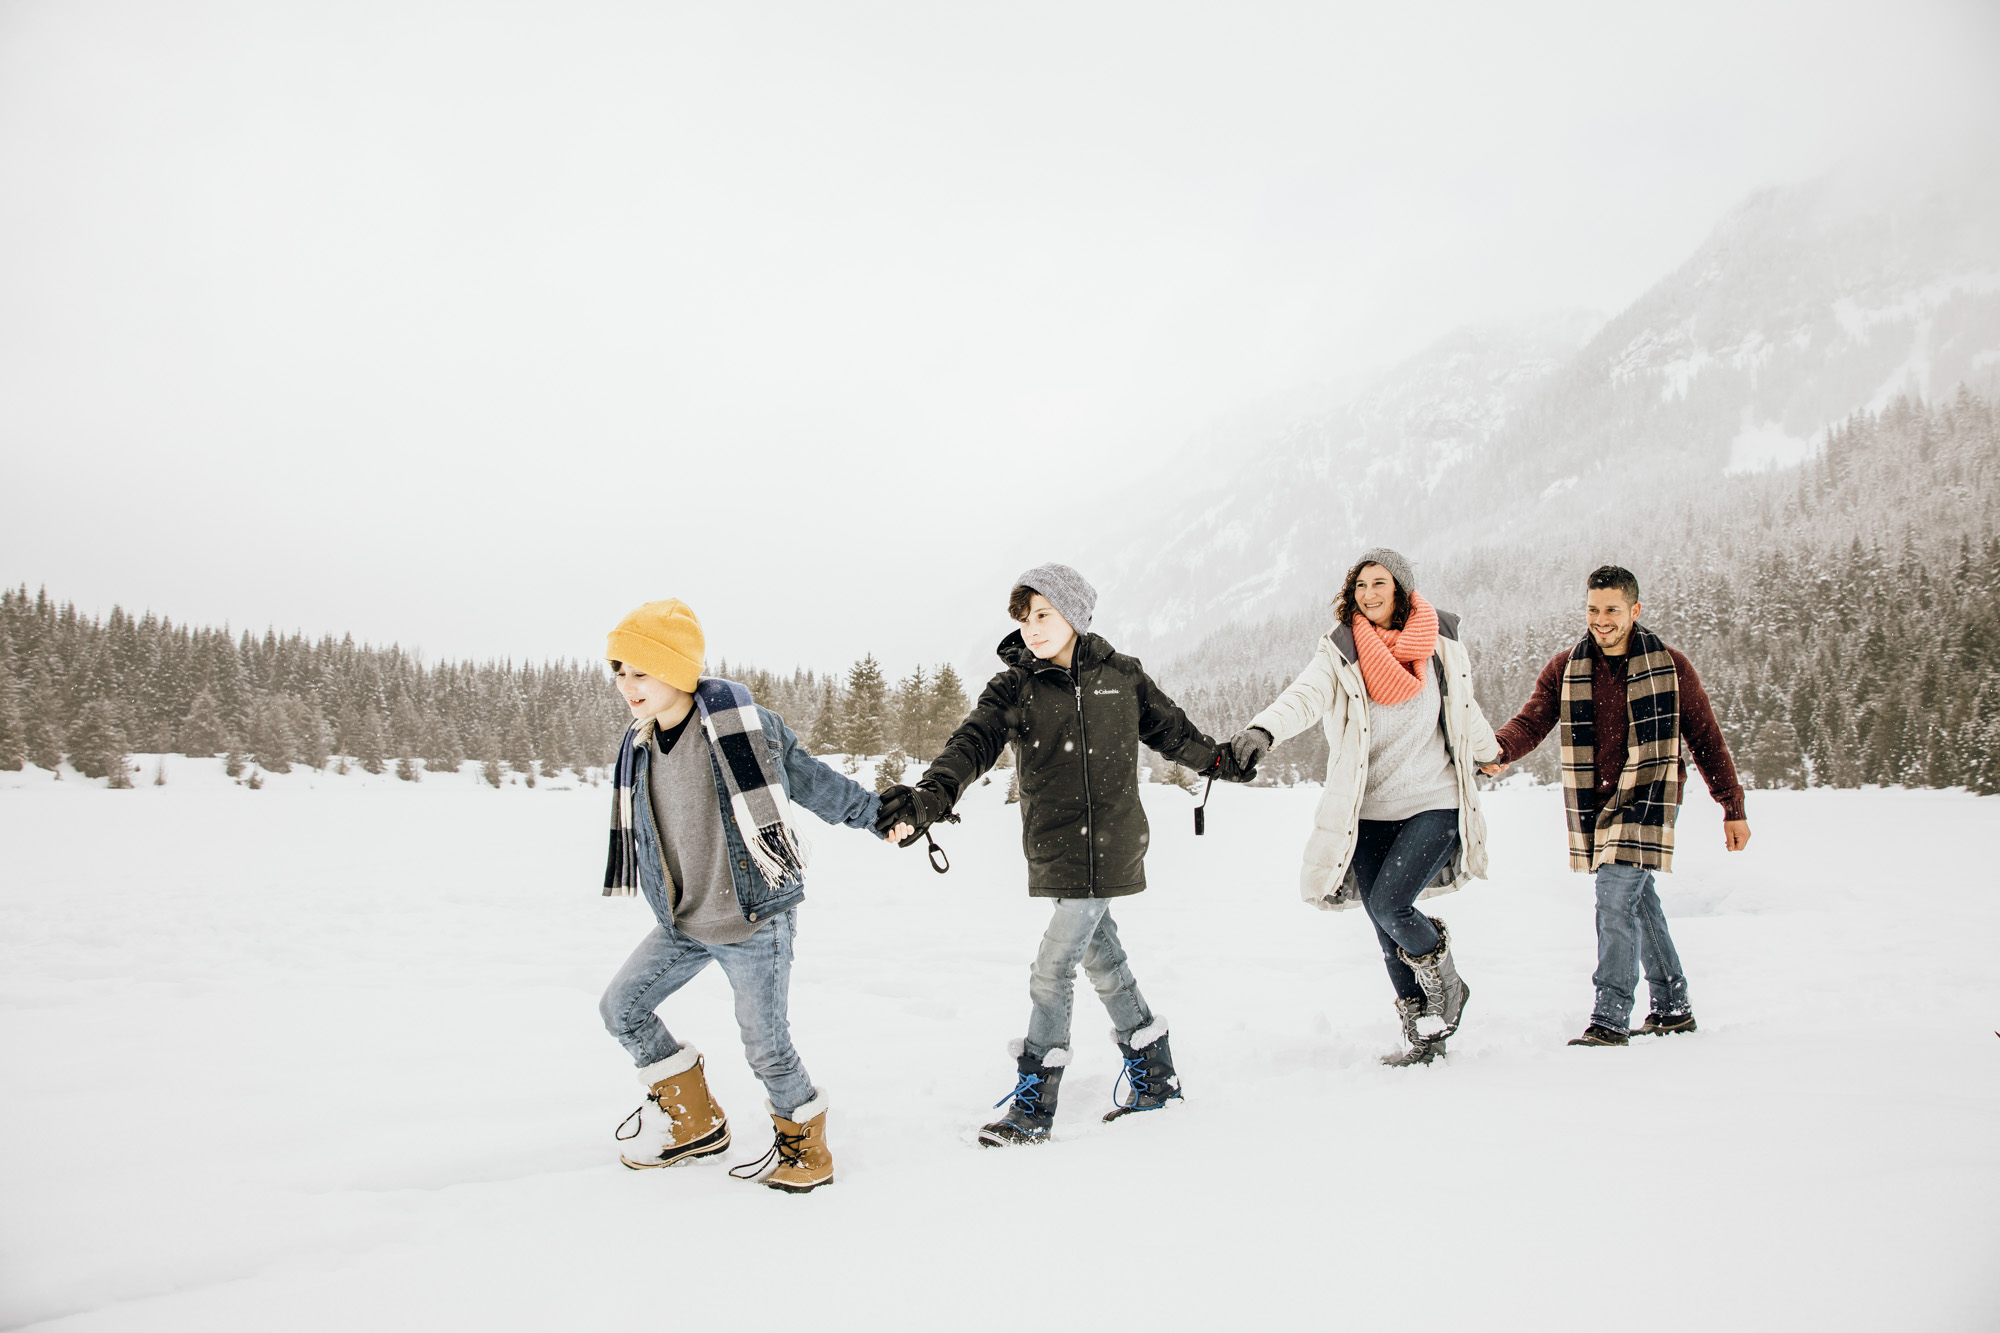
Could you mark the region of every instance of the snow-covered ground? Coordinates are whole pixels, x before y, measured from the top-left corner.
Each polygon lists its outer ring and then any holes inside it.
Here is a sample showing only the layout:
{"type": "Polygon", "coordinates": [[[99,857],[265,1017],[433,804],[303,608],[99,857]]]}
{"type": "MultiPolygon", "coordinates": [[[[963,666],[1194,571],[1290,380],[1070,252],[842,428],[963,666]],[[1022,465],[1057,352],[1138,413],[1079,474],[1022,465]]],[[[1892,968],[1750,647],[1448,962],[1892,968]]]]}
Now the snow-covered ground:
{"type": "Polygon", "coordinates": [[[649,924],[643,901],[598,897],[607,792],[484,788],[473,774],[408,783],[296,773],[247,792],[206,762],[168,758],[168,783],[119,793],[31,772],[0,785],[0,1325],[70,1330],[922,1328],[1989,1329],[2000,1325],[2000,979],[1995,968],[2000,800],[1931,793],[1757,793],[1750,851],[1725,856],[1715,807],[1696,795],[1665,890],[1702,1030],[1617,1051],[1566,1048],[1587,1017],[1594,952],[1590,883],[1566,871],[1557,792],[1508,788],[1491,796],[1493,879],[1426,904],[1450,921],[1474,1000],[1448,1063],[1404,1071],[1376,1064],[1397,1036],[1386,982],[1365,919],[1304,908],[1292,887],[1315,790],[1215,790],[1207,838],[1193,839],[1186,794],[1151,786],[1153,889],[1115,909],[1144,990],[1171,1024],[1188,1097],[1180,1108],[1104,1126],[1116,1058],[1094,996],[1080,979],[1078,1047],[1055,1143],[1037,1150],[979,1150],[968,1134],[1013,1082],[1004,1044],[1026,1021],[1025,972],[1047,910],[1025,896],[1016,817],[997,782],[972,792],[943,878],[921,856],[818,824],[792,1004],[797,1044],[830,1099],[836,1185],[796,1198],[729,1179],[723,1167],[763,1151],[762,1094],[740,1059],[724,979],[713,968],[667,1005],[670,1026],[703,1047],[738,1144],[720,1161],[639,1174],[618,1167],[610,1131],[639,1100],[629,1065],[596,1018],[598,991],[649,924]]]}

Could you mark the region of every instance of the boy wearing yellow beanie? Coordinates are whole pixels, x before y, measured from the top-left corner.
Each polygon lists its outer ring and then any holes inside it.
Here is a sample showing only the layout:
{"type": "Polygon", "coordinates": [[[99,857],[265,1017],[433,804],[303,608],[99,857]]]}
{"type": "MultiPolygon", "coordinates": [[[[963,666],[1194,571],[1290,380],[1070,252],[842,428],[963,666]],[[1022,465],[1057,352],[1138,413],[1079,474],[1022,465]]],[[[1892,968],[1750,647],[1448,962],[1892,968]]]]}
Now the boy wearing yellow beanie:
{"type": "Polygon", "coordinates": [[[826,1097],[811,1081],[790,1041],[787,1010],[795,915],[803,894],[803,861],[793,824],[795,805],[830,823],[872,831],[880,798],[811,756],[779,715],[757,705],[744,685],[701,674],[706,646],[699,620],[684,602],[670,599],[637,607],[609,633],[606,652],[632,716],[616,764],[606,895],[643,893],[658,922],[610,983],[599,1008],[607,1027],[633,1057],[648,1098],[619,1128],[623,1162],[632,1169],[672,1166],[723,1152],[731,1141],[726,1117],[709,1092],[699,1051],[672,1036],[654,1010],[713,960],[729,978],[748,1062],[766,1088],[776,1137],[765,1157],[731,1172],[798,1194],[832,1181],[832,1164],[825,1137],[826,1097]]]}

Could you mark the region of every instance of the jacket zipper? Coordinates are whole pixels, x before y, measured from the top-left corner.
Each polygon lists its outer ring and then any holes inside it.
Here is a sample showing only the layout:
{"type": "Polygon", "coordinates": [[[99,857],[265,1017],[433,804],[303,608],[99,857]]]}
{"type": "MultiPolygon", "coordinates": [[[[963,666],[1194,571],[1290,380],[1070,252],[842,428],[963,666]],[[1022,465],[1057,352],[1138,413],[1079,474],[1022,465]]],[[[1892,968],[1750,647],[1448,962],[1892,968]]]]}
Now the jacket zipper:
{"type": "Polygon", "coordinates": [[[1074,686],[1079,727],[1078,738],[1082,763],[1083,788],[1085,801],[1085,831],[1089,888],[1093,896],[1096,884],[1093,827],[1095,823],[1090,794],[1088,762],[1087,726],[1085,721],[1081,683],[1081,671],[1079,666],[1074,673],[1074,686]]]}

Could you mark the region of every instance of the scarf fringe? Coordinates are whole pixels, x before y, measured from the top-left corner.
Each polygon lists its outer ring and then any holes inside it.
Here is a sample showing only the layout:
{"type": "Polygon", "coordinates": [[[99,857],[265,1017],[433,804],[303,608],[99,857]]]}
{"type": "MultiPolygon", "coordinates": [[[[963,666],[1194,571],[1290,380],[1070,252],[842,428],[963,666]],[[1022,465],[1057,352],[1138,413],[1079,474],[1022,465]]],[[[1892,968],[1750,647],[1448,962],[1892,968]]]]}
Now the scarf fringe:
{"type": "Polygon", "coordinates": [[[755,838],[745,839],[753,861],[769,883],[775,886],[803,874],[804,859],[795,836],[788,826],[780,823],[757,828],[755,838]]]}

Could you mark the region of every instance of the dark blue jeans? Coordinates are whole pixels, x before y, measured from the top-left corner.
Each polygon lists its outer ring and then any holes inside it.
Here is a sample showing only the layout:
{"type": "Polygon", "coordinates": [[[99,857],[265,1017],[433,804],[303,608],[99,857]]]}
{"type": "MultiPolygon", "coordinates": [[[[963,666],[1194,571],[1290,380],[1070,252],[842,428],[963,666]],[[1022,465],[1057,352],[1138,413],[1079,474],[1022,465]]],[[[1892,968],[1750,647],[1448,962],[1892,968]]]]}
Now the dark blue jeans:
{"type": "Polygon", "coordinates": [[[1458,810],[1427,810],[1400,822],[1361,820],[1351,866],[1361,890],[1363,904],[1374,925],[1394,990],[1399,997],[1422,999],[1423,991],[1410,970],[1397,955],[1398,946],[1414,956],[1431,952],[1440,938],[1430,919],[1414,908],[1414,901],[1450,859],[1458,845],[1458,810]]]}

